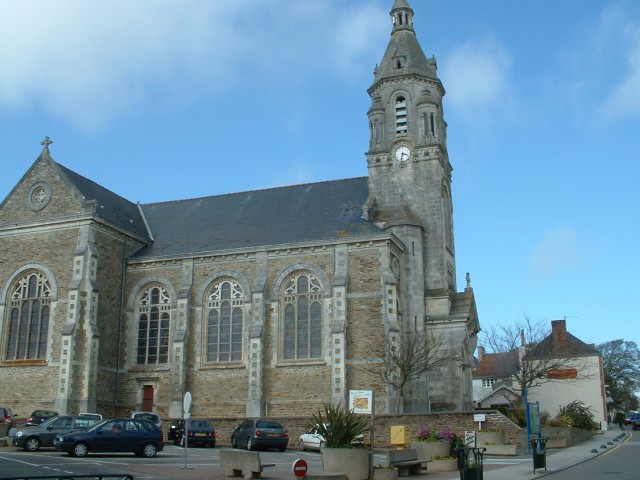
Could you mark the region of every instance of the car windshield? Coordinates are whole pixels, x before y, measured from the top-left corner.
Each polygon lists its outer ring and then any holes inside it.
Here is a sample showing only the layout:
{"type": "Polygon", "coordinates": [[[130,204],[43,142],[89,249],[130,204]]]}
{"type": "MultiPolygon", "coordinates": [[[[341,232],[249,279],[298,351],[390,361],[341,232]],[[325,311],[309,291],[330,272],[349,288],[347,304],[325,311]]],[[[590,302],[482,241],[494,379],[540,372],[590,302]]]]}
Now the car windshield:
{"type": "Polygon", "coordinates": [[[192,419],[189,425],[194,428],[210,428],[211,426],[210,422],[207,420],[196,419],[192,419]]]}
{"type": "Polygon", "coordinates": [[[45,428],[58,420],[58,417],[54,417],[49,419],[40,424],[39,428],[45,428]]]}
{"type": "Polygon", "coordinates": [[[278,422],[272,421],[259,421],[255,424],[257,428],[275,428],[279,429],[284,428],[278,422]]]}

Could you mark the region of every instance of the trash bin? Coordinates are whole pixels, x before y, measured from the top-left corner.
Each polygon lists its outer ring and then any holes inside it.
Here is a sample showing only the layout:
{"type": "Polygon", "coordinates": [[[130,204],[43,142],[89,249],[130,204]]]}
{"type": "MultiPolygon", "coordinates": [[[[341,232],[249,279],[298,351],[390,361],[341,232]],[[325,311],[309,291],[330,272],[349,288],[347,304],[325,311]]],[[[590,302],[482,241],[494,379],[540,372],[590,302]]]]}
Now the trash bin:
{"type": "Polygon", "coordinates": [[[533,457],[533,463],[534,475],[536,469],[540,468],[544,468],[546,471],[546,443],[548,439],[540,437],[530,439],[530,441],[533,457]]]}
{"type": "Polygon", "coordinates": [[[460,473],[460,480],[483,480],[483,455],[486,449],[482,447],[457,447],[455,450],[458,457],[458,466],[460,473]]]}

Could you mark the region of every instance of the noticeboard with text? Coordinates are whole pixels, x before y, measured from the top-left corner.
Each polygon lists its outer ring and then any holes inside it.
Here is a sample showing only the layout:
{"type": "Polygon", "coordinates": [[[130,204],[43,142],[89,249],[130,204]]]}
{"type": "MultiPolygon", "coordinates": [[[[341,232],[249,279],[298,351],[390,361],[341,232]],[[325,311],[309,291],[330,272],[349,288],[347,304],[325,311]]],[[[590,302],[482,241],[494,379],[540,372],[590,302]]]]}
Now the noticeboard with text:
{"type": "Polygon", "coordinates": [[[369,390],[350,390],[349,395],[349,409],[355,413],[362,414],[373,414],[373,391],[369,390]]]}

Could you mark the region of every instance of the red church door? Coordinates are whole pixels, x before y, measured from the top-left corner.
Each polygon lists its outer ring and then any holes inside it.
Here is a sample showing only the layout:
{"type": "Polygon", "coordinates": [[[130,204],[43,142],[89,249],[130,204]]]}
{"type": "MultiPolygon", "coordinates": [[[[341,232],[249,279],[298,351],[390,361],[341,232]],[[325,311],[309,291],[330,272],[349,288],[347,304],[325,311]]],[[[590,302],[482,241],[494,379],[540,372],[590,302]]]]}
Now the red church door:
{"type": "Polygon", "coordinates": [[[143,388],[142,411],[153,412],[154,390],[153,386],[149,385],[145,385],[143,388]]]}

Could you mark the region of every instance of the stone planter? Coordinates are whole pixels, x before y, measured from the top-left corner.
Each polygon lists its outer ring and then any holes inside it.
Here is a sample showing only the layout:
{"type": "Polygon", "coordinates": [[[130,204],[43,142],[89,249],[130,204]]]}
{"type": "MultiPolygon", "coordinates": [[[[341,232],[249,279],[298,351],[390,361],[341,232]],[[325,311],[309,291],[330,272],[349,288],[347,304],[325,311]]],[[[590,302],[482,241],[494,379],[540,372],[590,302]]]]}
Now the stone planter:
{"type": "Polygon", "coordinates": [[[565,438],[556,438],[552,439],[548,439],[545,446],[547,448],[566,448],[567,446],[567,439],[565,438]]]}
{"type": "Polygon", "coordinates": [[[432,460],[429,464],[428,462],[427,472],[435,472],[454,471],[458,470],[457,459],[438,459],[436,460],[432,460]]]}
{"type": "Polygon", "coordinates": [[[373,480],[398,480],[398,468],[373,468],[373,480]]]}
{"type": "Polygon", "coordinates": [[[435,456],[449,456],[451,447],[448,442],[439,441],[435,442],[421,441],[412,441],[412,446],[416,451],[418,459],[431,459],[435,456]]]}
{"type": "Polygon", "coordinates": [[[369,480],[369,450],[362,448],[330,448],[324,447],[322,451],[323,470],[326,472],[341,472],[347,475],[348,480],[369,480]]]}
{"type": "Polygon", "coordinates": [[[509,445],[499,444],[486,444],[481,447],[486,449],[484,454],[491,455],[516,456],[516,444],[509,445]]]}
{"type": "Polygon", "coordinates": [[[489,444],[501,445],[505,445],[505,432],[489,432],[478,431],[476,434],[476,446],[485,446],[489,444]]]}

